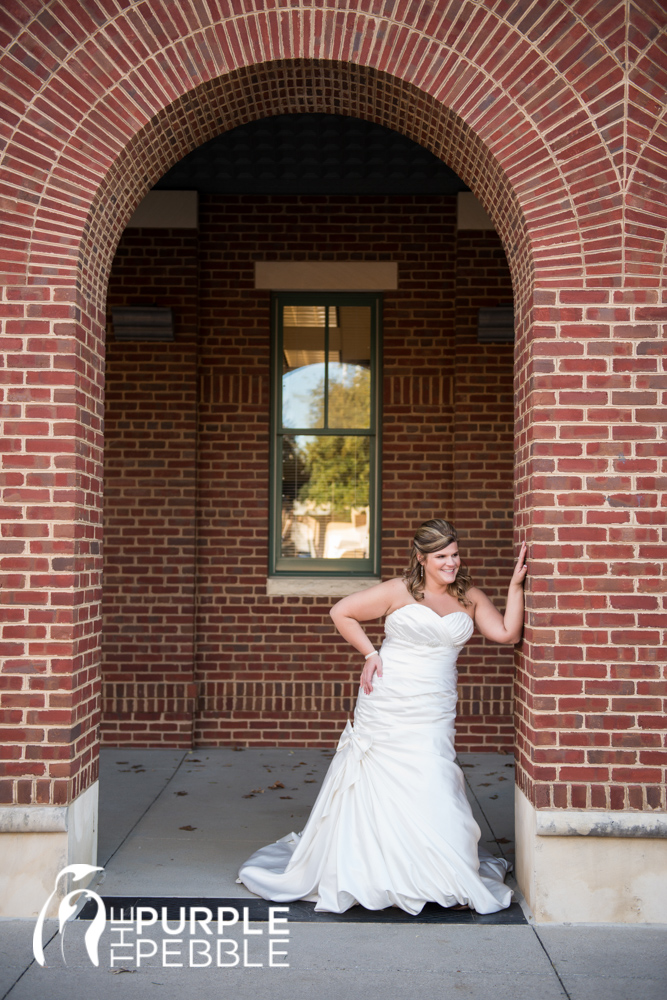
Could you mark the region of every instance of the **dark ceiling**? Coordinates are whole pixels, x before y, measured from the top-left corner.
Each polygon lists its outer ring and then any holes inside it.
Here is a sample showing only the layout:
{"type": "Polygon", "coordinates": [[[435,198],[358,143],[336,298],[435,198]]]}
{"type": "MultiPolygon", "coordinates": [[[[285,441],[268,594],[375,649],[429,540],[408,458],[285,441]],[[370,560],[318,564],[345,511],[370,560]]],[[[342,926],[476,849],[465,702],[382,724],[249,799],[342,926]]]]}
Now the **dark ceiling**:
{"type": "Polygon", "coordinates": [[[156,189],[196,190],[202,193],[235,194],[428,194],[453,194],[469,190],[456,174],[435,156],[405,136],[377,124],[356,118],[322,114],[296,114],[268,117],[227,131],[192,151],[165,174],[155,185],[156,189]]]}

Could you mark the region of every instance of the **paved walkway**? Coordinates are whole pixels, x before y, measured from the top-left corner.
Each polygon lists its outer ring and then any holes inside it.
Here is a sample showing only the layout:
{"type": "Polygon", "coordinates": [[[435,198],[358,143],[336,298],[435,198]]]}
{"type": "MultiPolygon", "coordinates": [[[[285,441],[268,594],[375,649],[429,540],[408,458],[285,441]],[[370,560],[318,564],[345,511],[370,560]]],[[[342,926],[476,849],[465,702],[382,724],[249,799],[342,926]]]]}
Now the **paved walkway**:
{"type": "MultiPolygon", "coordinates": [[[[297,1000],[301,997],[398,1000],[436,997],[475,1000],[667,1000],[667,927],[532,925],[529,912],[523,925],[396,923],[287,923],[287,934],[275,927],[274,963],[271,967],[269,924],[239,923],[225,932],[218,965],[213,945],[211,964],[206,966],[206,930],[195,926],[193,960],[189,957],[190,928],[176,934],[175,923],[145,928],[144,957],[137,968],[135,932],[129,950],[110,963],[110,943],[119,941],[120,931],[107,925],[100,947],[100,968],[91,965],[83,944],[90,922],[74,921],[64,932],[65,966],[56,921],[48,921],[44,935],[47,968],[41,968],[32,958],[33,921],[0,921],[0,997],[15,1000],[70,1000],[74,995],[125,998],[151,996],[165,1000],[215,1000],[233,994],[235,1000],[297,1000]]],[[[331,757],[329,751],[273,749],[235,751],[224,748],[187,753],[167,750],[104,750],[102,756],[99,861],[105,870],[96,889],[103,896],[214,897],[253,897],[235,881],[237,866],[259,846],[303,826],[331,757]]],[[[502,755],[460,755],[473,807],[486,848],[513,858],[513,763],[502,755]]]]}

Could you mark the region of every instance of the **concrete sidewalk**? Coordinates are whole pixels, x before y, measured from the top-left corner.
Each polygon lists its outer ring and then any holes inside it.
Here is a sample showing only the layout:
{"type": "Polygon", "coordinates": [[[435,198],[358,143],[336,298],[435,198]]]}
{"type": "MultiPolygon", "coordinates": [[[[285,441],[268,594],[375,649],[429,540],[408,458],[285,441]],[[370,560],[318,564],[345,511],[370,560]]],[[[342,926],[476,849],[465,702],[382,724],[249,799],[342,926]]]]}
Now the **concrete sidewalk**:
{"type": "MultiPolygon", "coordinates": [[[[529,921],[519,926],[453,924],[289,923],[277,929],[274,960],[289,966],[269,965],[269,924],[238,924],[226,930],[218,966],[214,946],[211,964],[205,967],[208,935],[197,927],[191,963],[189,930],[168,934],[157,924],[144,930],[143,961],[136,963],[136,941],[124,953],[118,948],[111,968],[110,943],[118,940],[121,931],[108,925],[101,940],[99,969],[91,964],[83,944],[90,922],[75,921],[65,928],[63,962],[56,921],[48,921],[44,934],[47,968],[41,968],[32,957],[33,921],[0,921],[0,999],[56,1000],[94,993],[102,997],[217,998],[233,993],[236,1000],[291,1000],[316,994],[319,1000],[378,996],[386,1000],[430,997],[511,1000],[667,1000],[667,927],[534,925],[529,921]]],[[[317,750],[219,748],[192,752],[161,750],[104,750],[102,754],[98,864],[106,869],[95,889],[103,896],[214,897],[253,898],[235,879],[238,866],[257,847],[303,826],[332,754],[317,750]]],[[[483,844],[491,851],[513,857],[513,770],[511,757],[486,755],[460,755],[483,844]]]]}

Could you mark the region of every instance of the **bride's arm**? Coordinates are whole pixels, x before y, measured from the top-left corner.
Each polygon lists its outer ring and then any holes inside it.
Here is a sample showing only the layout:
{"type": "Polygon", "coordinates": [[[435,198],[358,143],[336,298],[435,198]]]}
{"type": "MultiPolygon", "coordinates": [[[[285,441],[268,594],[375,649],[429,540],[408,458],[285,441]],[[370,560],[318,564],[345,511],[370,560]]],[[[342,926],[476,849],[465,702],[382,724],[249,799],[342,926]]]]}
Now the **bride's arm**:
{"type": "Polygon", "coordinates": [[[372,690],[372,677],[375,672],[382,677],[382,666],[381,659],[359,622],[377,619],[388,614],[398,603],[399,587],[405,592],[405,587],[401,579],[395,579],[345,597],[331,608],[330,615],[339,633],[356,649],[363,655],[373,653],[366,661],[361,674],[361,685],[365,693],[369,694],[372,690]]]}
{"type": "Polygon", "coordinates": [[[514,644],[520,641],[523,627],[524,611],[524,595],[523,586],[527,570],[526,561],[527,545],[523,541],[509,586],[504,616],[498,611],[486,595],[477,588],[471,588],[467,595],[474,601],[474,620],[479,630],[485,637],[502,644],[514,644]]]}

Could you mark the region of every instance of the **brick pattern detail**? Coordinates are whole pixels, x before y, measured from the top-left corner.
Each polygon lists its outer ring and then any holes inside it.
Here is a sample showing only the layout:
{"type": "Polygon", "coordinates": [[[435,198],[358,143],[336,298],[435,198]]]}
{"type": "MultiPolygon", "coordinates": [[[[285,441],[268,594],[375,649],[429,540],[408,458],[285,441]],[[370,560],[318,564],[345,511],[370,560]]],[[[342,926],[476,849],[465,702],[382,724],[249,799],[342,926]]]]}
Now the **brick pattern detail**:
{"type": "Polygon", "coordinates": [[[385,406],[392,407],[408,407],[405,411],[407,417],[411,416],[413,407],[430,406],[436,405],[450,407],[454,404],[454,377],[450,375],[418,375],[412,374],[411,376],[397,375],[386,378],[384,392],[385,406]]]}
{"type": "MultiPolygon", "coordinates": [[[[198,691],[196,683],[179,683],[171,684],[156,682],[152,683],[130,682],[126,684],[114,681],[102,683],[102,713],[108,718],[139,718],[147,724],[141,729],[137,728],[132,735],[132,746],[154,746],[156,741],[155,727],[150,725],[153,717],[157,716],[166,723],[165,729],[184,716],[191,717],[196,708],[198,691]]],[[[178,745],[174,739],[172,730],[173,745],[178,745]]]]}
{"type": "Polygon", "coordinates": [[[74,0],[65,4],[12,3],[1,13],[4,142],[0,181],[5,218],[0,244],[3,454],[3,722],[8,732],[0,776],[1,802],[67,802],[95,779],[99,690],[103,327],[107,279],[120,235],[140,197],[172,163],[223,128],[280,112],[331,111],[370,119],[403,132],[448,161],[488,208],[505,247],[518,307],[518,341],[515,362],[515,527],[533,546],[528,624],[520,658],[516,701],[520,784],[537,805],[664,809],[665,754],[664,599],[664,475],[662,447],[667,206],[663,165],[667,138],[664,6],[651,0],[598,4],[583,0],[510,5],[487,1],[415,6],[371,1],[353,10],[336,0],[280,7],[257,0],[252,10],[190,0],[168,6],[160,0],[122,6],[74,0]]]}
{"type": "Polygon", "coordinates": [[[225,713],[230,717],[235,714],[247,715],[257,719],[261,729],[266,718],[273,718],[266,742],[274,746],[277,739],[281,745],[293,743],[303,746],[304,732],[293,728],[294,718],[317,718],[320,722],[320,733],[328,740],[337,740],[341,732],[340,720],[353,712],[358,690],[358,682],[316,681],[296,681],[243,681],[211,682],[206,688],[200,703],[203,711],[214,713],[225,713]]]}

